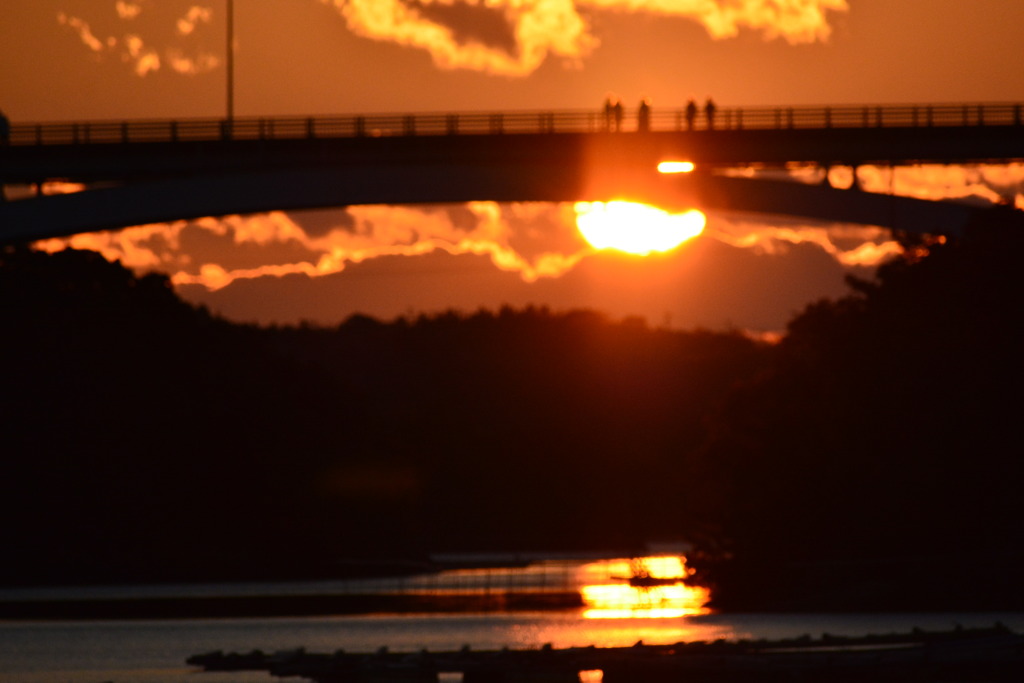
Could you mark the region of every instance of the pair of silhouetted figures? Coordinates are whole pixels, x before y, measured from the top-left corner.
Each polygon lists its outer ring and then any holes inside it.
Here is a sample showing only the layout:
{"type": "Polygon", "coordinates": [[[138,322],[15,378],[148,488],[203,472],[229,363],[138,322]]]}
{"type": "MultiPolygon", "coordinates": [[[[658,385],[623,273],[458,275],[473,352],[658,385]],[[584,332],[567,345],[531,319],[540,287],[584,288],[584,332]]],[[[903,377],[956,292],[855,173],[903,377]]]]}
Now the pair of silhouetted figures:
{"type": "MultiPolygon", "coordinates": [[[[610,96],[606,100],[604,106],[605,129],[611,131],[621,131],[624,117],[624,106],[620,99],[610,96]]],[[[637,116],[637,131],[650,131],[651,109],[649,100],[645,97],[640,103],[637,116]]],[[[685,116],[688,131],[695,129],[700,108],[692,98],[688,102],[685,109],[685,116]]],[[[708,97],[704,105],[703,109],[707,130],[714,129],[717,107],[712,98],[708,97]]]]}
{"type": "MultiPolygon", "coordinates": [[[[609,96],[604,102],[604,130],[622,131],[622,121],[626,114],[620,98],[609,96]]],[[[646,97],[640,101],[640,107],[637,111],[636,130],[651,130],[651,102],[646,97]]]]}
{"type": "Polygon", "coordinates": [[[613,130],[617,131],[621,130],[622,123],[624,115],[624,107],[622,101],[616,98],[610,96],[605,100],[604,108],[605,126],[606,130],[613,130]]]}
{"type": "MultiPolygon", "coordinates": [[[[691,98],[688,102],[685,111],[687,126],[687,130],[694,130],[699,109],[696,102],[691,98]]],[[[711,97],[708,97],[704,106],[704,111],[707,127],[710,130],[714,128],[714,119],[717,108],[711,97]]]]}

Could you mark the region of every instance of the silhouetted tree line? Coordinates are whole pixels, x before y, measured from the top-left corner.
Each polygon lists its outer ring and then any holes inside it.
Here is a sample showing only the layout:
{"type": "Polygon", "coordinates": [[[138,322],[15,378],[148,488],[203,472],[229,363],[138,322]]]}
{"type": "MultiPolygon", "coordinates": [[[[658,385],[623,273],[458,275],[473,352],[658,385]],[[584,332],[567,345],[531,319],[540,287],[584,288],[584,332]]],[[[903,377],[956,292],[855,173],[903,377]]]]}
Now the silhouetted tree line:
{"type": "Polygon", "coordinates": [[[0,306],[4,315],[2,404],[5,475],[0,481],[4,519],[0,541],[11,559],[0,571],[5,582],[182,579],[332,575],[345,570],[347,559],[417,559],[438,551],[560,550],[639,547],[645,540],[679,538],[687,481],[682,453],[694,450],[704,437],[702,413],[764,362],[766,348],[737,333],[679,332],[650,328],[640,320],[613,322],[594,312],[555,313],[539,308],[430,316],[385,323],[360,315],[331,330],[307,326],[265,329],[226,322],[178,300],[164,275],[137,276],[95,253],[69,250],[51,255],[8,248],[0,265],[0,306]]]}
{"type": "Polygon", "coordinates": [[[846,609],[1019,608],[1024,602],[1019,573],[1024,554],[1020,490],[1024,469],[1020,447],[1020,396],[1024,343],[1024,294],[1019,259],[1024,243],[1024,223],[1018,210],[998,209],[958,241],[907,244],[907,256],[882,266],[873,280],[849,279],[852,293],[837,301],[818,301],[791,321],[768,369],[732,393],[713,420],[708,441],[693,462],[700,495],[690,501],[715,525],[700,566],[705,580],[716,586],[720,606],[750,609],[846,609]]]}
{"type": "Polygon", "coordinates": [[[445,551],[640,549],[646,541],[685,538],[698,543],[694,561],[720,606],[738,609],[1012,608],[1024,604],[1015,576],[1023,551],[1018,528],[1021,470],[1017,430],[1024,304],[1016,260],[1024,235],[1019,213],[1006,210],[957,241],[907,243],[907,256],[883,266],[872,280],[851,279],[848,297],[812,304],[792,321],[779,345],[760,344],[738,333],[653,329],[637,318],[617,322],[591,311],[556,313],[540,308],[405,318],[389,323],[358,315],[331,329],[311,326],[264,328],[229,323],[179,300],[164,275],[137,276],[91,252],[40,253],[11,247],[0,255],[0,305],[5,321],[0,409],[4,415],[1,542],[9,559],[0,570],[3,583],[316,577],[356,571],[349,560],[401,561],[445,551]]]}

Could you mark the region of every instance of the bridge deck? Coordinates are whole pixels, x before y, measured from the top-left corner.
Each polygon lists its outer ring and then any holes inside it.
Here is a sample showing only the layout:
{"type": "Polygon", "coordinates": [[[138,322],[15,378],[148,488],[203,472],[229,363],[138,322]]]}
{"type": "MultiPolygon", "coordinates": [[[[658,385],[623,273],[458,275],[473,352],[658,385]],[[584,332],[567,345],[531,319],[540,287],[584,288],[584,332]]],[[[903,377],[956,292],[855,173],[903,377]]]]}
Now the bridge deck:
{"type": "Polygon", "coordinates": [[[0,240],[22,240],[211,215],[377,203],[603,200],[626,197],[660,205],[768,212],[955,234],[971,219],[964,207],[901,198],[719,176],[715,167],[800,164],[841,165],[1004,162],[1024,159],[1024,127],[1021,104],[722,109],[711,123],[704,114],[690,122],[684,110],[654,111],[647,127],[634,117],[619,126],[599,111],[439,114],[215,120],[141,121],[14,125],[7,145],[0,146],[0,185],[34,184],[55,180],[83,183],[84,191],[62,196],[43,195],[0,203],[0,240]],[[656,172],[658,162],[673,159],[694,161],[699,171],[688,179],[669,179],[656,172]]]}
{"type": "Polygon", "coordinates": [[[1006,104],[831,107],[785,107],[724,109],[717,113],[713,129],[703,113],[690,122],[684,110],[653,111],[648,126],[639,126],[635,115],[618,127],[598,111],[419,114],[355,116],[122,121],[13,125],[7,147],[0,147],[0,184],[39,183],[52,179],[81,182],[135,182],[148,179],[230,173],[258,168],[471,164],[550,164],[583,163],[650,164],[672,158],[689,160],[706,167],[760,164],[778,166],[794,163],[834,165],[1001,162],[1024,159],[1024,124],[1021,104],[1006,104]]]}
{"type": "Polygon", "coordinates": [[[614,117],[597,110],[381,114],[296,117],[249,117],[226,119],[137,120],[15,124],[11,127],[9,141],[13,145],[81,144],[229,140],[266,140],[427,135],[473,135],[507,133],[592,133],[610,130],[634,131],[640,129],[655,131],[717,130],[774,130],[856,128],[895,128],[992,126],[1021,126],[1024,121],[1024,106],[1020,103],[980,103],[976,104],[927,104],[794,107],[790,106],[726,108],[717,110],[711,122],[703,111],[691,118],[685,109],[652,110],[646,125],[632,112],[618,124],[614,117]]]}

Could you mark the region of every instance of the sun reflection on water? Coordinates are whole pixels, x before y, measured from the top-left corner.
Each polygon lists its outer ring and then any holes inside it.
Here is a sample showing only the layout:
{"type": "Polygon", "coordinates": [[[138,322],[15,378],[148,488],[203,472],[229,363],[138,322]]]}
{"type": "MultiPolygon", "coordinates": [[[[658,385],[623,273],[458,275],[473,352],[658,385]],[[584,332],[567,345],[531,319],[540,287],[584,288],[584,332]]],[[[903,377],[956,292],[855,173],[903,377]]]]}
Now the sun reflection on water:
{"type": "Polygon", "coordinates": [[[686,584],[686,580],[693,572],[686,567],[684,558],[677,556],[654,557],[612,560],[587,564],[580,569],[581,595],[586,606],[583,617],[591,619],[650,618],[675,618],[711,613],[706,606],[710,596],[706,588],[686,584]]]}

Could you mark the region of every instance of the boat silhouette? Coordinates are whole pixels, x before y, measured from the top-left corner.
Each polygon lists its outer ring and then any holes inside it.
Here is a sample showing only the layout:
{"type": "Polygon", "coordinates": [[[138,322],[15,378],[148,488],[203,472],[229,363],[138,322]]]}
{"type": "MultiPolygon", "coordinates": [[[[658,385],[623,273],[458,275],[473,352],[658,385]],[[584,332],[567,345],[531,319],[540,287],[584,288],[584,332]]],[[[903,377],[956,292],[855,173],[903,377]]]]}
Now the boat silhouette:
{"type": "Polygon", "coordinates": [[[681,576],[667,577],[660,577],[652,576],[646,566],[642,559],[635,559],[631,561],[631,576],[611,576],[613,580],[626,582],[633,587],[646,589],[655,587],[682,584],[686,578],[681,576]]]}

